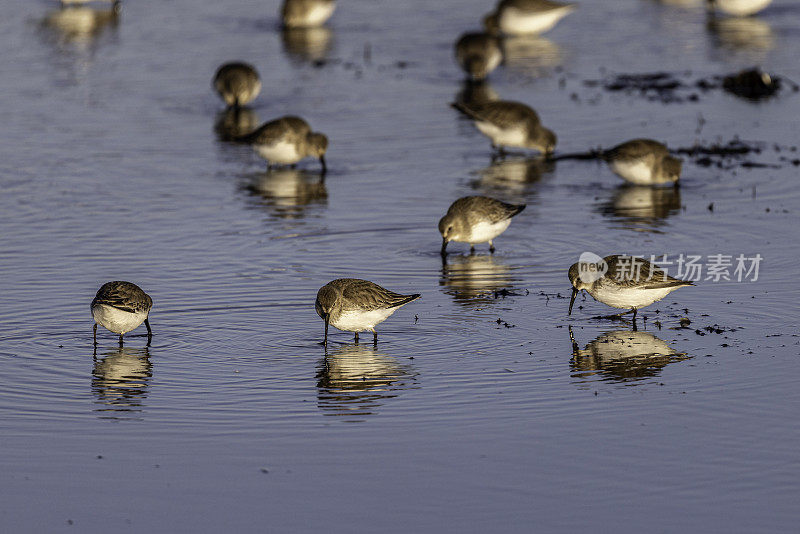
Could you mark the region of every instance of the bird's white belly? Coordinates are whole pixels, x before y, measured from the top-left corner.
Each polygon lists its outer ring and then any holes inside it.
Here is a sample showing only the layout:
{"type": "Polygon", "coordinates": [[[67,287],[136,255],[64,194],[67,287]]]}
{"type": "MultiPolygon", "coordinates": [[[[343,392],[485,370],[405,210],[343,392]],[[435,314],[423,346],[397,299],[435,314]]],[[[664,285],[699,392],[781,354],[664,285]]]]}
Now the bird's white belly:
{"type": "Polygon", "coordinates": [[[510,224],[511,220],[510,218],[496,223],[481,222],[472,226],[469,235],[459,240],[471,244],[488,242],[498,236],[506,230],[510,224]]]}
{"type": "Polygon", "coordinates": [[[751,15],[763,9],[770,4],[772,0],[716,0],[716,3],[722,11],[735,16],[746,16],[751,15]]]}
{"type": "Polygon", "coordinates": [[[103,304],[99,304],[92,307],[92,314],[95,322],[99,324],[111,332],[119,334],[124,334],[133,330],[143,323],[148,316],[148,312],[138,312],[134,313],[125,311],[103,304]]]}
{"type": "Polygon", "coordinates": [[[493,48],[487,56],[486,72],[489,73],[498,67],[502,61],[502,53],[498,50],[493,48]]]}
{"type": "Polygon", "coordinates": [[[618,288],[611,286],[602,286],[591,290],[587,290],[593,298],[609,306],[616,308],[640,308],[651,304],[663,298],[679,286],[655,289],[631,288],[618,288]]]}
{"type": "Polygon", "coordinates": [[[501,31],[508,34],[529,34],[542,33],[551,29],[556,25],[558,21],[571,12],[573,8],[569,5],[559,9],[554,9],[546,12],[534,13],[530,13],[511,7],[504,9],[500,15],[498,22],[501,31]]]}
{"type": "Polygon", "coordinates": [[[368,311],[344,311],[335,321],[331,321],[330,324],[340,330],[355,332],[359,332],[372,329],[393,314],[399,307],[392,308],[384,308],[368,311]]]}
{"type": "Polygon", "coordinates": [[[261,157],[272,163],[285,164],[292,164],[298,162],[303,157],[297,149],[296,144],[282,140],[270,145],[254,145],[254,148],[261,157]]]}
{"type": "Polygon", "coordinates": [[[475,125],[479,131],[492,140],[492,143],[496,146],[525,147],[527,139],[526,131],[522,128],[501,128],[492,123],[484,121],[476,121],[475,125]]]}
{"type": "Polygon", "coordinates": [[[318,26],[324,24],[332,15],[336,6],[335,2],[329,2],[325,3],[319,3],[314,5],[308,12],[303,23],[307,26],[318,26]]]}
{"type": "Polygon", "coordinates": [[[627,181],[634,184],[641,185],[653,184],[654,180],[652,166],[642,160],[633,160],[631,161],[613,161],[611,164],[611,170],[627,181]]]}

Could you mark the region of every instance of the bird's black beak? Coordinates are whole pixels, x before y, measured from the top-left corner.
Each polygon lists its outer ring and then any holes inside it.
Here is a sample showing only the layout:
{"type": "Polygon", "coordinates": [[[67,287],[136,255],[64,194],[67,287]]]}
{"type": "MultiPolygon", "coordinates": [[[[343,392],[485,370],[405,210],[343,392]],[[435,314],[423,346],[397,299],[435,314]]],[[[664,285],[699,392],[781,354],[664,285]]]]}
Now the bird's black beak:
{"type": "Polygon", "coordinates": [[[578,292],[578,290],[577,289],[573,287],[569,306],[568,315],[571,315],[572,310],[576,296],[578,292]]]}
{"type": "Polygon", "coordinates": [[[323,176],[327,171],[327,167],[325,157],[323,154],[319,159],[322,169],[323,176]]]}
{"type": "Polygon", "coordinates": [[[440,253],[442,256],[446,256],[447,252],[446,253],[446,248],[448,243],[447,239],[443,237],[442,245],[440,253]]]}
{"type": "Polygon", "coordinates": [[[324,336],[323,345],[327,347],[327,339],[329,322],[330,314],[325,314],[324,320],[325,324],[324,336]]]}
{"type": "Polygon", "coordinates": [[[573,351],[573,356],[578,356],[580,352],[579,346],[575,340],[573,333],[572,326],[568,324],[568,329],[573,351]]]}

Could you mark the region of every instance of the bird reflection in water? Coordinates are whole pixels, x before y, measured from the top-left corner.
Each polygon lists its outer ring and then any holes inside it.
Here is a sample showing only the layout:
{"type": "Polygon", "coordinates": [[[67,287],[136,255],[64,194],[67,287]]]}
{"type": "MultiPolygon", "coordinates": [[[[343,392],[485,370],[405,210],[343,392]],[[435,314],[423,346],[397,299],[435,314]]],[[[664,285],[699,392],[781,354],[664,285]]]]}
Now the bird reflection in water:
{"type": "Polygon", "coordinates": [[[514,292],[514,283],[519,281],[512,276],[512,269],[495,256],[470,254],[470,255],[449,255],[443,260],[442,275],[439,284],[445,288],[445,292],[453,297],[456,303],[464,306],[481,307],[495,301],[501,294],[504,296],[514,292]]]}
{"type": "Polygon", "coordinates": [[[658,229],[665,219],[679,212],[681,208],[681,197],[679,187],[657,187],[623,184],[617,187],[611,199],[601,204],[598,209],[601,214],[619,220],[626,228],[642,231],[653,231],[658,229]]]}
{"type": "Polygon", "coordinates": [[[286,55],[290,60],[301,63],[306,62],[312,63],[325,61],[330,53],[332,48],[332,41],[333,33],[329,28],[322,26],[317,27],[287,28],[285,26],[282,32],[283,49],[286,55]]]}
{"type": "Polygon", "coordinates": [[[524,73],[529,75],[538,76],[542,74],[544,70],[559,66],[563,60],[563,53],[560,47],[549,39],[536,35],[516,35],[503,38],[501,44],[504,60],[504,65],[510,70],[524,73]]]}
{"type": "Polygon", "coordinates": [[[413,370],[399,363],[395,358],[377,350],[372,344],[345,344],[330,352],[321,360],[317,374],[318,406],[324,415],[336,416],[359,417],[371,415],[389,399],[396,397],[401,391],[414,386],[415,380],[413,370]]]}
{"type": "Polygon", "coordinates": [[[572,348],[572,357],[570,361],[572,376],[585,379],[597,374],[605,380],[622,381],[633,380],[657,376],[666,365],[692,358],[685,353],[678,352],[665,342],[649,332],[633,330],[614,330],[602,334],[586,345],[585,349],[581,350],[573,335],[572,327],[570,325],[569,332],[572,348]]]}
{"type": "MultiPolygon", "coordinates": [[[[487,167],[477,172],[479,178],[471,183],[472,187],[486,191],[502,189],[507,193],[522,193],[532,185],[540,181],[543,175],[550,172],[554,169],[555,163],[542,157],[515,157],[496,159],[487,167]]],[[[523,198],[510,200],[523,202],[527,199],[523,198]]]]}
{"type": "Polygon", "coordinates": [[[219,112],[216,118],[214,126],[214,130],[219,141],[226,142],[237,142],[237,138],[247,134],[255,130],[260,124],[258,115],[252,109],[245,107],[229,107],[224,110],[219,112]]]}
{"type": "Polygon", "coordinates": [[[56,43],[59,48],[65,48],[84,50],[89,49],[106,29],[116,29],[121,11],[121,2],[114,2],[111,7],[65,6],[48,13],[41,22],[41,26],[48,34],[56,39],[56,43]]]}
{"type": "Polygon", "coordinates": [[[152,376],[152,365],[149,359],[149,347],[141,348],[122,347],[99,355],[95,352],[91,384],[92,390],[100,406],[95,410],[101,413],[100,418],[117,419],[137,419],[139,414],[143,409],[143,401],[147,398],[149,380],[152,376]]]}
{"type": "Polygon", "coordinates": [[[769,23],[754,17],[730,17],[709,15],[706,25],[708,31],[714,45],[724,51],[748,53],[754,55],[753,59],[764,59],[764,53],[773,49],[775,44],[775,36],[769,23]]]}
{"type": "Polygon", "coordinates": [[[463,81],[458,92],[455,97],[455,101],[467,107],[472,107],[476,105],[483,104],[500,100],[500,96],[492,87],[489,82],[485,80],[481,81],[475,81],[468,79],[463,81]]]}
{"type": "Polygon", "coordinates": [[[313,172],[301,169],[283,168],[276,168],[257,175],[246,187],[250,193],[261,198],[274,216],[280,218],[300,218],[304,216],[307,208],[312,205],[326,205],[328,193],[325,184],[325,174],[320,172],[313,172]]]}

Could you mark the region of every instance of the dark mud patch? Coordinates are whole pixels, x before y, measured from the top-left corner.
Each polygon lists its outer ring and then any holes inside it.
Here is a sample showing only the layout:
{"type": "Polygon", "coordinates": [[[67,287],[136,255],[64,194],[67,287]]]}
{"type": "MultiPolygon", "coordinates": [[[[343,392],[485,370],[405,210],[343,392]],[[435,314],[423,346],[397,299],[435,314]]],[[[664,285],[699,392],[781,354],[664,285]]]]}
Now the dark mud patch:
{"type": "Polygon", "coordinates": [[[702,95],[709,92],[722,90],[738,97],[752,101],[764,100],[775,96],[784,89],[789,89],[793,92],[800,90],[799,86],[787,78],[777,75],[767,73],[757,68],[753,68],[726,75],[717,75],[704,78],[694,78],[691,72],[678,73],[662,72],[632,74],[628,73],[615,74],[600,80],[586,80],[582,83],[587,87],[600,88],[607,92],[636,96],[666,104],[676,104],[699,101],[702,95]]]}

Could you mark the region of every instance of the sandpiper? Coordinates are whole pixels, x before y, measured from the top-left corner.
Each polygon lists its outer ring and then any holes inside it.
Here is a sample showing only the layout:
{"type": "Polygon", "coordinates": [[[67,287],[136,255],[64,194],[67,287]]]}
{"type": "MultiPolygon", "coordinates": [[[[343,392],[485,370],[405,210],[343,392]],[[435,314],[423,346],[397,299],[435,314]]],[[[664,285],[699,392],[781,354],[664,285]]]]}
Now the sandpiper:
{"type": "Polygon", "coordinates": [[[261,82],[258,74],[256,70],[252,65],[241,62],[230,62],[220,66],[215,75],[213,81],[213,85],[220,96],[229,107],[237,108],[251,102],[259,93],[261,89],[261,82]]]}
{"type": "Polygon", "coordinates": [[[151,297],[135,284],[124,281],[113,281],[103,284],[92,301],[91,310],[95,323],[93,329],[94,344],[97,345],[96,334],[98,323],[108,330],[119,335],[119,345],[123,345],[123,335],[135,329],[144,322],[148,333],[148,346],[152,338],[152,332],[149,324],[148,317],[153,304],[151,297]]]}
{"type": "Polygon", "coordinates": [[[496,101],[482,104],[472,104],[468,105],[460,102],[453,103],[452,106],[474,120],[475,125],[478,130],[491,140],[493,149],[499,150],[500,155],[504,155],[506,147],[533,149],[538,150],[546,155],[550,155],[554,150],[557,140],[555,133],[542,125],[536,112],[528,106],[519,102],[505,101],[496,101]]]}
{"type": "Polygon", "coordinates": [[[565,3],[548,0],[501,0],[494,11],[484,17],[484,25],[489,33],[501,33],[514,35],[543,33],[551,29],[564,17],[572,12],[577,6],[572,3],[565,3]]]}
{"type": "Polygon", "coordinates": [[[676,183],[680,177],[682,165],[682,160],[671,156],[667,147],[662,143],[649,139],[634,139],[603,152],[603,157],[608,163],[612,171],[630,183],[638,185],[655,185],[669,183],[676,183]]]}
{"type": "Polygon", "coordinates": [[[318,292],[315,303],[316,312],[325,322],[325,332],[323,344],[327,345],[328,324],[332,325],[340,330],[354,332],[357,343],[360,331],[372,331],[374,335],[374,343],[377,343],[377,333],[374,327],[384,321],[402,306],[419,298],[421,294],[404,295],[393,292],[367,280],[345,278],[334,280],[322,287],[318,292]]]}
{"type": "Polygon", "coordinates": [[[511,222],[511,218],[521,212],[527,206],[509,204],[495,199],[483,196],[467,196],[459,199],[452,203],[444,217],[438,222],[438,229],[443,238],[441,250],[441,255],[445,257],[447,244],[451,241],[470,243],[470,251],[474,251],[474,244],[488,242],[492,253],[496,250],[492,241],[507,229],[511,222]]]}
{"type": "Polygon", "coordinates": [[[637,257],[620,255],[609,255],[596,263],[578,262],[569,267],[568,277],[573,287],[568,313],[571,313],[576,296],[580,290],[585,290],[596,300],[615,308],[629,308],[629,311],[611,317],[617,318],[627,313],[633,313],[634,322],[638,309],[649,305],[663,298],[673,291],[681,287],[695,285],[691,282],[677,279],[668,275],[646,260],[637,257]]]}
{"type": "Polygon", "coordinates": [[[301,118],[294,116],[286,116],[271,121],[264,124],[254,131],[238,138],[239,141],[251,144],[256,152],[268,162],[268,170],[273,164],[284,165],[292,165],[306,157],[318,157],[324,173],[327,170],[325,156],[328,144],[328,139],[323,133],[313,132],[307,122],[301,118]]]}
{"type": "Polygon", "coordinates": [[[730,15],[741,17],[752,15],[766,8],[773,0],[707,0],[707,5],[710,10],[718,9],[730,15]]]}
{"type": "Polygon", "coordinates": [[[284,0],[281,12],[281,15],[284,26],[288,28],[300,28],[322,26],[332,15],[336,6],[335,0],[284,0]]]}
{"type": "Polygon", "coordinates": [[[486,33],[466,33],[460,37],[455,46],[456,59],[461,67],[473,81],[483,80],[501,63],[503,58],[499,40],[495,37],[486,33]]]}

